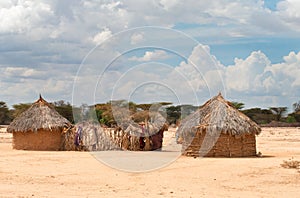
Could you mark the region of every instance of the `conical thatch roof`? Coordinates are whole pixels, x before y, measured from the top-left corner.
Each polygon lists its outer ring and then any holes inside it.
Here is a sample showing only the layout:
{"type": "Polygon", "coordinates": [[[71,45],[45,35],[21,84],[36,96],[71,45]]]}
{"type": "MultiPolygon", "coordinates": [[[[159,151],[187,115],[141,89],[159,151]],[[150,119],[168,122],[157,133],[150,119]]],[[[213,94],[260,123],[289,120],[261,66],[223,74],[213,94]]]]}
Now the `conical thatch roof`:
{"type": "Polygon", "coordinates": [[[184,119],[179,127],[178,132],[181,135],[185,135],[182,133],[194,133],[197,131],[205,131],[211,135],[215,135],[215,133],[222,133],[234,135],[241,135],[246,133],[253,134],[259,134],[261,130],[259,126],[249,118],[245,115],[232,106],[230,102],[226,101],[221,94],[219,94],[208,101],[202,106],[193,114],[184,119]]]}
{"type": "Polygon", "coordinates": [[[63,128],[65,124],[70,124],[70,123],[67,119],[62,116],[46,101],[40,96],[40,97],[37,101],[33,103],[31,107],[22,113],[16,118],[12,122],[7,129],[8,132],[26,132],[31,131],[35,132],[41,129],[48,130],[50,131],[63,128]]]}

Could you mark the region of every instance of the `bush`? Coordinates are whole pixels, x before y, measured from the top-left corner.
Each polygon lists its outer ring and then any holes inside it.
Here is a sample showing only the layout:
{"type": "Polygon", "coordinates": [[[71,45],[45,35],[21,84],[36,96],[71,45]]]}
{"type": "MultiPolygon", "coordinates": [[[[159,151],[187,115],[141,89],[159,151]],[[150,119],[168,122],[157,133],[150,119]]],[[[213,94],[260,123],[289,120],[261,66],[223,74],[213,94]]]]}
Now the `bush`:
{"type": "Polygon", "coordinates": [[[299,169],[300,167],[300,161],[298,161],[290,159],[291,160],[286,161],[285,159],[283,162],[283,164],[281,164],[282,167],[292,169],[299,169]]]}
{"type": "Polygon", "coordinates": [[[296,121],[295,117],[291,116],[289,116],[286,118],[286,122],[289,123],[295,123],[296,121]]]}

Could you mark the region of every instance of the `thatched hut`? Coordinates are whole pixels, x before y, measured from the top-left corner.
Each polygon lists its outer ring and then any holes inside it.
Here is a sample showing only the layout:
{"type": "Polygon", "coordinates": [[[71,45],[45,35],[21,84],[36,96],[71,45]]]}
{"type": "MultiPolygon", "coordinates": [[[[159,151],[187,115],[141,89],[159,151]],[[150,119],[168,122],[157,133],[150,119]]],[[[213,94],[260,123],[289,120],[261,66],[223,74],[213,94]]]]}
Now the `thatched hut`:
{"type": "Polygon", "coordinates": [[[64,130],[61,147],[61,150],[72,151],[98,151],[117,150],[121,150],[117,140],[117,136],[115,130],[104,130],[99,124],[90,122],[81,122],[74,126],[70,125],[68,129],[64,130]]]}
{"type": "Polygon", "coordinates": [[[63,131],[61,150],[74,151],[96,151],[119,150],[142,151],[148,151],[160,149],[162,148],[163,136],[164,131],[168,129],[168,125],[166,124],[166,120],[159,112],[141,111],[131,116],[127,116],[120,110],[118,113],[118,126],[110,129],[101,127],[99,123],[85,122],[77,123],[75,126],[71,125],[67,129],[63,131]]]}
{"type": "Polygon", "coordinates": [[[63,135],[62,139],[61,150],[72,151],[98,151],[119,150],[142,151],[148,151],[160,149],[162,148],[163,136],[164,131],[167,129],[167,125],[158,126],[161,124],[155,123],[147,122],[147,126],[132,122],[128,123],[124,123],[125,129],[120,126],[116,127],[117,128],[103,129],[100,124],[88,122],[82,122],[75,125],[76,126],[70,125],[67,129],[63,131],[63,135]]]}
{"type": "Polygon", "coordinates": [[[245,115],[233,107],[230,102],[227,101],[219,94],[208,101],[193,114],[184,119],[178,129],[179,137],[182,143],[182,151],[183,155],[191,156],[222,157],[237,157],[256,156],[256,142],[255,135],[259,134],[261,130],[258,125],[245,115]]]}
{"type": "Polygon", "coordinates": [[[122,142],[122,149],[127,150],[137,151],[141,150],[143,151],[160,150],[162,147],[163,139],[163,135],[164,131],[168,130],[168,126],[165,118],[161,113],[157,112],[146,111],[142,111],[136,113],[131,116],[131,120],[123,123],[125,124],[119,126],[120,130],[124,132],[122,142]]]}
{"type": "Polygon", "coordinates": [[[46,101],[40,96],[40,97],[37,101],[33,103],[31,107],[22,113],[16,118],[12,122],[7,129],[7,131],[13,133],[13,149],[34,150],[59,150],[61,143],[61,134],[63,130],[66,125],[70,125],[69,121],[63,117],[46,101]]]}

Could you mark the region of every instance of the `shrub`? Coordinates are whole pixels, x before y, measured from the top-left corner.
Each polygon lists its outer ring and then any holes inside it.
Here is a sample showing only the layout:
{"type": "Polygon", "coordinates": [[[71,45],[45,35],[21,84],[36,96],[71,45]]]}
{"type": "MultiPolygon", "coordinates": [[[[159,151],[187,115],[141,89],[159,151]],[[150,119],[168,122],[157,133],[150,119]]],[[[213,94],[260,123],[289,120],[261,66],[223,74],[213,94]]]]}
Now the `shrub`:
{"type": "Polygon", "coordinates": [[[296,121],[295,117],[291,116],[289,116],[286,118],[286,122],[289,123],[295,123],[296,121]]]}
{"type": "Polygon", "coordinates": [[[300,167],[300,161],[292,160],[291,159],[287,161],[285,160],[284,159],[283,164],[280,165],[284,168],[295,169],[299,169],[300,167]]]}

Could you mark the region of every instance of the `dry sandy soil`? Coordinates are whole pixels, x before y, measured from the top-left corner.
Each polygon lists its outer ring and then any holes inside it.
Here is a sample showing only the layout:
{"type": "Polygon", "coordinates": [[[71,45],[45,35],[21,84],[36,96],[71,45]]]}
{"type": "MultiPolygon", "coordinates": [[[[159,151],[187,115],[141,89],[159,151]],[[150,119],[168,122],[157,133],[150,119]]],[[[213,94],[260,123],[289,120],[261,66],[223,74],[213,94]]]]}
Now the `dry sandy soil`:
{"type": "MultiPolygon", "coordinates": [[[[110,168],[96,160],[89,152],[49,152],[13,150],[11,144],[11,134],[0,132],[0,197],[300,197],[300,172],[296,169],[289,169],[280,167],[284,160],[300,160],[300,128],[263,128],[262,132],[257,138],[257,150],[263,153],[262,157],[246,158],[198,158],[180,157],[170,165],[160,169],[144,173],[129,173],[110,168]]],[[[169,130],[166,138],[173,138],[174,134],[169,130]]]]}

